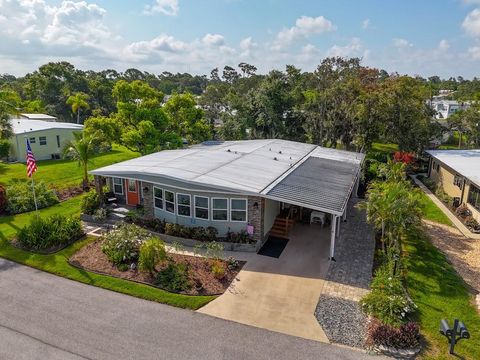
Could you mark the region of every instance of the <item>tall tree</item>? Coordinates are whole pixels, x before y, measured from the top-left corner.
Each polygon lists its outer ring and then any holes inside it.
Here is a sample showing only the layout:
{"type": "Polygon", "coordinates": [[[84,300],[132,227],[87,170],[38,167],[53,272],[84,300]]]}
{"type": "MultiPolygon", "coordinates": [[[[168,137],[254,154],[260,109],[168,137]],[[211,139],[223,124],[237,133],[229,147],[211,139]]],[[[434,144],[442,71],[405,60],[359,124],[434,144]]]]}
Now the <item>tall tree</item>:
{"type": "Polygon", "coordinates": [[[86,133],[82,131],[82,132],[73,132],[74,139],[65,144],[63,151],[64,156],[72,159],[78,161],[79,166],[83,167],[83,178],[82,185],[84,189],[89,189],[88,170],[88,165],[95,152],[95,145],[96,141],[95,137],[86,133]]]}

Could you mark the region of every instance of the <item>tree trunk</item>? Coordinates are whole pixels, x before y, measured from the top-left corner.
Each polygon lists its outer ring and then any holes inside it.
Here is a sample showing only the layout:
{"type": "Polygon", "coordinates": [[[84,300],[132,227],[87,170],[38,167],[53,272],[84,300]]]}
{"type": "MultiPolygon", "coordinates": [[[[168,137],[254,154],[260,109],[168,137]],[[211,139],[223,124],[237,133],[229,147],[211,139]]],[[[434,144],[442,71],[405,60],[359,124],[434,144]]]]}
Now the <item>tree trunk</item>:
{"type": "Polygon", "coordinates": [[[89,188],[88,173],[88,168],[86,162],[84,165],[84,169],[83,186],[83,190],[87,190],[89,188]]]}
{"type": "Polygon", "coordinates": [[[78,108],[77,113],[77,124],[80,124],[80,108],[78,108]]]}

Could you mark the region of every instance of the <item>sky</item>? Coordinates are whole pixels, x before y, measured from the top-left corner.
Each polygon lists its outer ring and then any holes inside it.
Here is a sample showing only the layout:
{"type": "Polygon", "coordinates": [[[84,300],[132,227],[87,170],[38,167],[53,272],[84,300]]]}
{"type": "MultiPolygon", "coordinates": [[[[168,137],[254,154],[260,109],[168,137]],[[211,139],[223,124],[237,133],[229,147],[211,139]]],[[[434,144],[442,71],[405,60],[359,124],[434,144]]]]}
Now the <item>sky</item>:
{"type": "Polygon", "coordinates": [[[284,69],[287,64],[295,65],[305,71],[312,71],[326,56],[361,57],[364,65],[402,74],[427,76],[438,75],[444,78],[461,76],[465,78],[480,77],[480,0],[232,0],[93,0],[77,1],[55,0],[0,0],[0,72],[21,76],[50,61],[67,61],[84,70],[114,69],[121,72],[131,67],[158,74],[164,71],[209,74],[214,67],[233,66],[245,62],[255,65],[262,74],[274,69],[284,69]]]}

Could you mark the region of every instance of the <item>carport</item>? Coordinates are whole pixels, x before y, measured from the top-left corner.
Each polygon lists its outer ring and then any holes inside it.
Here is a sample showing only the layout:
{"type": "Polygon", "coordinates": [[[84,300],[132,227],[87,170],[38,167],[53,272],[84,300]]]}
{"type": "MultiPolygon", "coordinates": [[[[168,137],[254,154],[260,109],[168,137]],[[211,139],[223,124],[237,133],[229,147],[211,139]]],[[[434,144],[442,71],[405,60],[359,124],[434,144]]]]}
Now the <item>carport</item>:
{"type": "Polygon", "coordinates": [[[339,233],[342,218],[346,222],[348,200],[353,196],[357,196],[360,178],[361,168],[364,156],[350,156],[347,152],[340,158],[324,156],[331,150],[322,148],[315,151],[286,175],[280,178],[264,190],[265,197],[278,201],[310,209],[322,213],[331,215],[330,244],[330,260],[335,261],[335,242],[339,233]]]}

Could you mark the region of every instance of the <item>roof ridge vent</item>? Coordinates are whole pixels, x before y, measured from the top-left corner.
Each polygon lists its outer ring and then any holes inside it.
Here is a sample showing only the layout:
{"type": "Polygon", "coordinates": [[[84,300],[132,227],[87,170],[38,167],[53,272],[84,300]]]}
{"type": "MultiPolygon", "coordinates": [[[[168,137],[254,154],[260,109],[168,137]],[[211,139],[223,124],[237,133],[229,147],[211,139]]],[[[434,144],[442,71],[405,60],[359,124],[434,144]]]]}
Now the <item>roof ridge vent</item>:
{"type": "Polygon", "coordinates": [[[277,157],[274,157],[273,160],[278,161],[277,157]]]}
{"type": "Polygon", "coordinates": [[[278,153],[281,154],[282,154],[282,151],[280,149],[278,153]]]}
{"type": "Polygon", "coordinates": [[[229,149],[227,149],[227,152],[231,152],[231,150],[229,149]]]}

